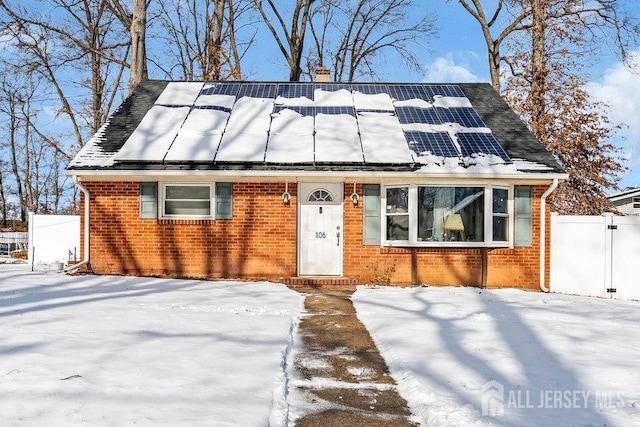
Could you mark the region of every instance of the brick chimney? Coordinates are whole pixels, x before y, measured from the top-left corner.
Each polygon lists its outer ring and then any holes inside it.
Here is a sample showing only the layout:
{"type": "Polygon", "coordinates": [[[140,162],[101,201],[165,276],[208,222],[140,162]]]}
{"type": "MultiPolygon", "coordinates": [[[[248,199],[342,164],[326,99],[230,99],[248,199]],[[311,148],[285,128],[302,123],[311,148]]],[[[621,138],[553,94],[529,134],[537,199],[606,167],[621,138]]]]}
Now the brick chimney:
{"type": "Polygon", "coordinates": [[[330,82],[330,71],[326,68],[324,66],[320,65],[316,71],[316,82],[318,82],[325,83],[330,82]]]}

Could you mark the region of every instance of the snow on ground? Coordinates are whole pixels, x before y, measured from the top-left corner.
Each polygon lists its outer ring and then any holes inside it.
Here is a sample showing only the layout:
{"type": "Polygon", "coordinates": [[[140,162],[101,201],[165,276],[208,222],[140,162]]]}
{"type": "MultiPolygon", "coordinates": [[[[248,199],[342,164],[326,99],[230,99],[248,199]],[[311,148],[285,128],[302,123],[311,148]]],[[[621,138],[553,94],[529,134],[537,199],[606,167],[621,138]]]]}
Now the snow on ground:
{"type": "Polygon", "coordinates": [[[69,276],[59,273],[30,272],[25,266],[2,265],[0,271],[0,426],[79,425],[234,425],[253,426],[284,425],[287,419],[285,360],[302,307],[303,296],[281,285],[269,283],[215,282],[104,276],[69,276]]]}
{"type": "Polygon", "coordinates": [[[372,335],[399,386],[399,391],[408,401],[413,414],[419,416],[426,426],[466,426],[477,425],[522,426],[640,426],[640,339],[638,333],[640,322],[640,303],[634,302],[507,290],[482,290],[474,288],[375,288],[359,287],[353,298],[358,315],[372,335]]]}

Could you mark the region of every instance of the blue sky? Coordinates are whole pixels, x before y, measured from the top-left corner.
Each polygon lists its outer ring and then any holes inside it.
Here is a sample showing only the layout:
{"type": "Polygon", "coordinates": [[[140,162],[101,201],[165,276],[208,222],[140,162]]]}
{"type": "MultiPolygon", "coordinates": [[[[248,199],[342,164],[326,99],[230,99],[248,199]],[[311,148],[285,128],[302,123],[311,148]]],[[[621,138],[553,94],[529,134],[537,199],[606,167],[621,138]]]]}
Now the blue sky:
{"type": "MultiPolygon", "coordinates": [[[[440,1],[431,4],[436,13],[438,34],[429,41],[428,51],[424,52],[421,71],[410,70],[393,63],[380,71],[380,78],[385,81],[402,82],[489,82],[486,49],[478,23],[455,1],[448,2],[440,1]]],[[[589,69],[591,75],[587,76],[587,89],[595,100],[602,101],[610,105],[610,115],[613,124],[624,124],[627,128],[617,131],[613,140],[614,144],[622,148],[629,172],[623,175],[620,187],[640,187],[640,47],[635,50],[637,64],[633,71],[621,64],[615,53],[605,47],[598,62],[589,69]]],[[[273,42],[269,33],[259,34],[257,47],[260,52],[260,63],[245,65],[246,78],[252,80],[268,80],[279,81],[288,78],[288,71],[278,51],[272,50],[273,42]]],[[[623,0],[629,6],[633,8],[636,0],[623,0]]]]}

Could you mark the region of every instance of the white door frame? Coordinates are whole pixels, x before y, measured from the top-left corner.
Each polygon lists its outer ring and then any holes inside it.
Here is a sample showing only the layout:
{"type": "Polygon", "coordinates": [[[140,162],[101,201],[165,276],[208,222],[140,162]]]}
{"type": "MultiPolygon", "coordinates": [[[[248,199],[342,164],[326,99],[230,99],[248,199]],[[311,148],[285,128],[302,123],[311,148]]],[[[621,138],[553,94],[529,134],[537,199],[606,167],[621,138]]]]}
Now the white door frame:
{"type": "Polygon", "coordinates": [[[344,187],[344,183],[299,182],[297,190],[298,197],[297,256],[298,276],[322,276],[341,277],[343,273],[344,239],[344,187]],[[307,242],[309,231],[304,229],[305,223],[308,219],[302,217],[307,215],[311,206],[318,208],[328,209],[337,214],[337,219],[324,230],[319,230],[318,233],[326,233],[329,240],[322,250],[327,251],[323,255],[328,255],[331,260],[331,265],[321,269],[308,266],[303,258],[308,248],[303,247],[307,242]],[[318,190],[324,190],[333,196],[331,201],[309,201],[309,197],[318,190]],[[336,242],[335,246],[328,242],[336,242]]]}

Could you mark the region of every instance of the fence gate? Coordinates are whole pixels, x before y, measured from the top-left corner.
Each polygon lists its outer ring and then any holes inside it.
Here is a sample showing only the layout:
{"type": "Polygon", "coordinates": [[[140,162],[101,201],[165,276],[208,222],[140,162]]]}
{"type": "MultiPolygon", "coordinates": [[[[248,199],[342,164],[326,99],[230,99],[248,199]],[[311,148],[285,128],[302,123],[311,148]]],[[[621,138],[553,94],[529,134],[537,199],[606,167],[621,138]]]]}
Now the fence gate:
{"type": "Polygon", "coordinates": [[[606,214],[602,216],[565,216],[553,215],[551,225],[551,291],[580,295],[628,299],[640,299],[640,275],[636,274],[640,251],[640,217],[623,217],[606,214]]]}

